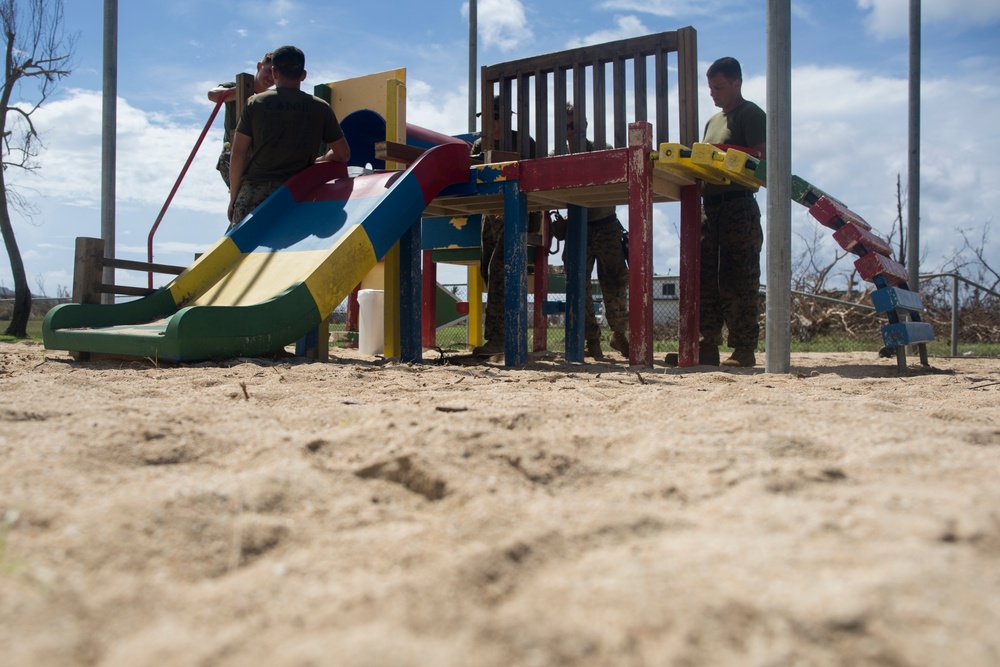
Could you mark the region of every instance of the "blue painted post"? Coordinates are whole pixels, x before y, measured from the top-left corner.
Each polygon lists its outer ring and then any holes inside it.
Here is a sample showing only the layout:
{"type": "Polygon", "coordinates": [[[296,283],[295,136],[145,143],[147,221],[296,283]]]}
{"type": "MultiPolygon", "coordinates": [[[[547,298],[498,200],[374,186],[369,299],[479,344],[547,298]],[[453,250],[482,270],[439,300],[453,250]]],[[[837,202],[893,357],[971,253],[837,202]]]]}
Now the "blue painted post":
{"type": "Polygon", "coordinates": [[[504,314],[505,346],[505,367],[527,364],[527,197],[521,193],[519,181],[513,180],[503,183],[504,205],[504,257],[505,261],[504,276],[505,293],[504,314]]]}
{"type": "Polygon", "coordinates": [[[418,362],[422,360],[422,324],[421,235],[421,226],[419,218],[402,236],[399,243],[400,253],[400,360],[404,362],[418,362]]]}
{"type": "Polygon", "coordinates": [[[590,278],[586,274],[587,210],[580,206],[568,205],[568,226],[564,254],[566,281],[565,357],[569,362],[584,362],[586,303],[586,281],[590,278]]]}

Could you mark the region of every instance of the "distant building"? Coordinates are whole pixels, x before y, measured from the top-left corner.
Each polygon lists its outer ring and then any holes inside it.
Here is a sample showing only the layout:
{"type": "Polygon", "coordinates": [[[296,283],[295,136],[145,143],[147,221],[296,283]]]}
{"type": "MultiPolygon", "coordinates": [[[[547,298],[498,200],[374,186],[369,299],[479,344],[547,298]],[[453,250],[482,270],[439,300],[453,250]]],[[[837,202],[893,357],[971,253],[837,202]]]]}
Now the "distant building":
{"type": "MultiPolygon", "coordinates": [[[[676,327],[680,319],[680,284],[681,280],[679,276],[653,276],[653,326],[676,327]]],[[[607,326],[608,322],[604,315],[604,298],[601,294],[601,287],[596,278],[592,279],[594,299],[594,311],[603,326],[607,326]]],[[[549,299],[555,301],[563,301],[566,297],[561,293],[549,293],[549,299]]],[[[550,323],[562,323],[562,317],[555,317],[550,323]]]]}

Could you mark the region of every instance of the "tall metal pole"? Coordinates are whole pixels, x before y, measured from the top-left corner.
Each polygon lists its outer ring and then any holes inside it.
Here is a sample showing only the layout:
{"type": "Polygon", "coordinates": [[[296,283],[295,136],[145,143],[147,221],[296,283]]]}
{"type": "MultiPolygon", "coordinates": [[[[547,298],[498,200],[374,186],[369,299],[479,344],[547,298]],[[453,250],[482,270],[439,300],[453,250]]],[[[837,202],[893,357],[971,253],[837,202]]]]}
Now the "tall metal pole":
{"type": "Polygon", "coordinates": [[[920,156],[921,32],[921,0],[910,0],[909,94],[909,132],[908,141],[909,153],[908,176],[907,236],[906,263],[908,274],[908,288],[914,292],[919,292],[919,237],[920,215],[920,156]]]}
{"type": "Polygon", "coordinates": [[[477,37],[478,33],[477,22],[477,0],[469,0],[469,67],[468,80],[469,96],[468,129],[470,133],[476,131],[477,90],[477,37]]]}
{"type": "MultiPolygon", "coordinates": [[[[114,258],[116,241],[115,235],[116,171],[116,129],[118,0],[104,0],[103,94],[102,151],[102,181],[101,232],[105,247],[105,257],[114,258]]],[[[114,268],[104,267],[103,282],[107,284],[114,284],[115,278],[114,268]]],[[[105,303],[114,303],[114,294],[104,294],[101,299],[105,303]]]]}
{"type": "Polygon", "coordinates": [[[769,373],[787,373],[790,368],[791,254],[791,24],[790,0],[767,0],[767,56],[766,60],[767,92],[767,217],[766,221],[767,257],[766,283],[767,287],[765,339],[766,353],[765,370],[769,373]]]}

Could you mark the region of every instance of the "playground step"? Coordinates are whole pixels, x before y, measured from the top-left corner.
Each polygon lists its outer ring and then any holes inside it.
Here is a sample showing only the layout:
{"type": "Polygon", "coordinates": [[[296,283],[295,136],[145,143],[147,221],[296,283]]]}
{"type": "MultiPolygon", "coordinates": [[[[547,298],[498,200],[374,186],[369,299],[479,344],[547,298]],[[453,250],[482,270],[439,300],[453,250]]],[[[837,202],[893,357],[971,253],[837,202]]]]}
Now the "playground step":
{"type": "Polygon", "coordinates": [[[872,252],[891,257],[892,250],[888,243],[876,235],[853,222],[844,222],[846,223],[833,233],[833,237],[844,250],[861,256],[867,252],[872,252]]]}
{"type": "Polygon", "coordinates": [[[876,278],[882,278],[888,285],[897,286],[905,284],[909,278],[906,268],[899,263],[883,255],[876,253],[868,253],[855,261],[854,265],[863,279],[869,282],[876,282],[876,278]]]}
{"type": "Polygon", "coordinates": [[[826,195],[817,200],[809,209],[810,214],[821,224],[829,228],[836,230],[848,222],[852,222],[866,230],[871,230],[871,226],[862,218],[842,204],[826,195]]]}
{"type": "Polygon", "coordinates": [[[919,294],[908,290],[896,287],[886,287],[876,290],[871,296],[873,305],[878,313],[893,313],[904,315],[923,312],[924,308],[919,294]]]}
{"type": "Polygon", "coordinates": [[[924,322],[899,322],[886,325],[881,328],[884,345],[889,348],[894,348],[909,345],[923,344],[934,340],[933,330],[931,324],[924,322]]]}
{"type": "Polygon", "coordinates": [[[750,188],[755,189],[764,184],[755,177],[754,172],[757,165],[755,160],[753,169],[747,168],[747,160],[750,156],[743,152],[733,149],[722,151],[712,144],[702,143],[697,143],[692,147],[691,158],[692,162],[707,169],[721,171],[734,183],[750,188]],[[733,154],[731,158],[726,156],[733,154]]]}
{"type": "Polygon", "coordinates": [[[823,197],[830,197],[826,193],[799,176],[792,175],[791,180],[791,195],[792,199],[803,206],[810,207],[818,200],[823,197]]]}
{"type": "Polygon", "coordinates": [[[659,149],[659,153],[654,168],[676,174],[700,179],[708,183],[719,185],[726,185],[732,182],[728,175],[716,169],[697,164],[691,160],[692,149],[677,143],[661,143],[659,149]]]}

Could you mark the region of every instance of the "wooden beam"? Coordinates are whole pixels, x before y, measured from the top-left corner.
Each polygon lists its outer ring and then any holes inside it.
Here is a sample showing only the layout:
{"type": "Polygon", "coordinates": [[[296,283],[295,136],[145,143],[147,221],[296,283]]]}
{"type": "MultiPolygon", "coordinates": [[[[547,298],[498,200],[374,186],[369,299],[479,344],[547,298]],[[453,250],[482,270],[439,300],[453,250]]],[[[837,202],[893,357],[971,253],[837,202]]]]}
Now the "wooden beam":
{"type": "Polygon", "coordinates": [[[396,142],[385,141],[375,142],[375,155],[376,159],[387,161],[391,161],[404,164],[411,164],[425,152],[425,149],[396,142]]]}

